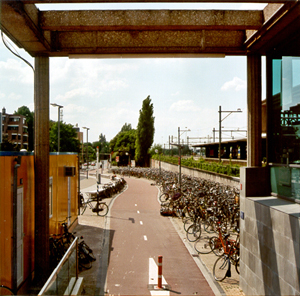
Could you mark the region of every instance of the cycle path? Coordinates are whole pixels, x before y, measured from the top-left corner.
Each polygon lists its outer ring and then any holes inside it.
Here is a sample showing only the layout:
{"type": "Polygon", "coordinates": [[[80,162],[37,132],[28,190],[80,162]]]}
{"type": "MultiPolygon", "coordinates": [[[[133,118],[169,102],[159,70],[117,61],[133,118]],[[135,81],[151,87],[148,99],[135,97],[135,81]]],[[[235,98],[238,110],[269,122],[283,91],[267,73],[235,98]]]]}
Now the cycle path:
{"type": "MultiPolygon", "coordinates": [[[[110,256],[107,273],[107,280],[105,292],[111,295],[155,295],[163,293],[163,295],[173,295],[177,294],[186,295],[205,295],[210,296],[214,295],[212,290],[182,242],[169,219],[160,215],[160,205],[157,199],[157,189],[149,184],[148,180],[131,178],[127,180],[129,188],[116,199],[111,210],[110,219],[110,229],[115,231],[111,241],[110,256]],[[152,280],[153,274],[149,279],[149,263],[150,259],[157,263],[157,258],[160,254],[163,258],[163,273],[166,283],[164,290],[155,288],[158,281],[152,280]]],[[[151,268],[155,269],[155,265],[151,268]]]]}
{"type": "MultiPolygon", "coordinates": [[[[103,270],[103,265],[107,264],[106,259],[110,254],[110,249],[111,247],[109,238],[113,237],[116,231],[110,227],[111,217],[111,212],[105,217],[99,217],[87,210],[83,216],[79,216],[79,222],[74,231],[78,231],[78,235],[83,235],[85,240],[93,250],[97,260],[93,263],[93,267],[89,270],[81,272],[80,275],[84,277],[85,295],[104,295],[104,289],[106,282],[106,270],[103,270]]],[[[159,214],[159,209],[155,212],[165,221],[169,221],[172,223],[174,232],[179,236],[189,254],[190,258],[194,261],[198,268],[204,276],[207,282],[215,295],[244,295],[238,285],[239,284],[237,275],[233,275],[233,278],[227,278],[221,283],[214,281],[211,272],[213,264],[216,259],[215,255],[204,255],[198,256],[195,251],[192,244],[186,240],[182,222],[179,218],[161,217],[159,214]]],[[[145,192],[147,192],[152,181],[125,177],[129,184],[135,179],[140,185],[145,192]]],[[[91,190],[96,188],[96,182],[93,186],[93,180],[85,180],[81,181],[81,188],[91,190]]],[[[108,179],[102,178],[103,182],[110,182],[108,173],[106,175],[108,179]]],[[[120,195],[127,194],[125,192],[120,195]]],[[[157,263],[157,258],[154,259],[157,263]]],[[[114,202],[112,200],[107,202],[114,202]]],[[[154,254],[153,257],[158,255],[154,254]]],[[[147,272],[149,275],[149,270],[147,272]]]]}

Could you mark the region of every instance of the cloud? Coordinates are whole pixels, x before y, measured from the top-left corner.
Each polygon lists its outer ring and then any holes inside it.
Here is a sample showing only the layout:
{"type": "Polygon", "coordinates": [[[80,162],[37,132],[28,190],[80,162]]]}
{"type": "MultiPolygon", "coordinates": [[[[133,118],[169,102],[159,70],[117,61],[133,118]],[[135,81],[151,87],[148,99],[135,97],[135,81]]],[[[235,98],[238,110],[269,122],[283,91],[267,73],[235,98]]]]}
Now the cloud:
{"type": "Polygon", "coordinates": [[[190,100],[180,100],[174,103],[170,106],[170,111],[183,112],[195,112],[202,110],[197,106],[195,105],[194,101],[190,100]]]}
{"type": "Polygon", "coordinates": [[[100,95],[102,94],[98,92],[95,90],[90,89],[92,88],[82,87],[80,88],[76,88],[68,91],[64,94],[58,94],[54,99],[54,101],[60,102],[64,103],[72,101],[81,101],[87,98],[91,99],[89,98],[95,97],[100,95]]]}
{"type": "Polygon", "coordinates": [[[5,61],[0,61],[0,73],[2,74],[0,77],[3,76],[2,80],[5,79],[9,80],[11,82],[16,82],[26,84],[32,84],[33,86],[34,80],[34,75],[32,69],[22,61],[12,59],[8,59],[5,61]]]}
{"type": "Polygon", "coordinates": [[[180,94],[180,92],[178,91],[176,92],[171,94],[171,96],[179,96],[180,94]]]}
{"type": "Polygon", "coordinates": [[[237,77],[234,77],[233,80],[225,82],[221,88],[222,91],[226,91],[230,90],[234,89],[232,90],[238,91],[246,89],[247,86],[246,81],[241,79],[237,77]]]}

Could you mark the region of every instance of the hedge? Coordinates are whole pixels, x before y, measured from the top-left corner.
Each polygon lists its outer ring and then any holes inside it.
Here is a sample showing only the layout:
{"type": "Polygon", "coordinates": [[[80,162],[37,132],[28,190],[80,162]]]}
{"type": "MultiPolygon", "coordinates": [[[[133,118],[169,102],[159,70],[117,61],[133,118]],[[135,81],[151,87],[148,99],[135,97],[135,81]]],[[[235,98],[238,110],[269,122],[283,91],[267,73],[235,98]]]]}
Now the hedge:
{"type": "MultiPolygon", "coordinates": [[[[188,158],[181,158],[181,165],[186,167],[199,169],[207,171],[214,172],[227,175],[230,176],[239,177],[240,170],[240,166],[236,164],[226,164],[214,162],[210,162],[201,158],[198,160],[196,160],[192,157],[188,158]]],[[[171,156],[161,155],[156,154],[151,156],[154,159],[173,164],[178,164],[178,157],[175,156],[171,156]]]]}

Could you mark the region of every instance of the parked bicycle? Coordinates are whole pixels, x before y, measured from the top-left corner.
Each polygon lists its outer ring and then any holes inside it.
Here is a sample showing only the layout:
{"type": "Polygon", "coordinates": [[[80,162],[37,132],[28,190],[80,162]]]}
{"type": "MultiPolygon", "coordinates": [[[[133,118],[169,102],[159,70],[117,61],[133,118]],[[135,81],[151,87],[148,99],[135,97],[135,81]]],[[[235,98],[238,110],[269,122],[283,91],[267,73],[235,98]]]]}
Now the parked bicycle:
{"type": "Polygon", "coordinates": [[[101,198],[99,193],[98,192],[96,197],[91,197],[89,198],[85,201],[82,193],[80,193],[81,205],[80,210],[80,214],[83,215],[87,208],[88,207],[99,216],[104,216],[108,214],[109,208],[105,201],[104,203],[101,198]]]}
{"type": "Polygon", "coordinates": [[[6,286],[2,285],[0,285],[0,295],[15,295],[12,289],[6,286]]]}
{"type": "MultiPolygon", "coordinates": [[[[63,230],[63,234],[52,234],[49,239],[50,245],[50,263],[52,270],[56,267],[75,238],[74,233],[76,232],[70,233],[67,225],[64,221],[62,224],[63,230]]],[[[92,262],[96,260],[92,250],[84,241],[82,236],[79,238],[82,240],[78,245],[78,264],[80,270],[85,269],[90,269],[92,266],[92,262]]]]}
{"type": "Polygon", "coordinates": [[[230,234],[223,235],[220,228],[219,230],[219,237],[214,239],[212,242],[214,253],[219,257],[214,264],[213,269],[213,274],[216,281],[223,281],[227,277],[231,277],[231,263],[235,266],[236,271],[239,275],[239,262],[240,258],[239,253],[239,234],[236,240],[229,239],[230,234]]]}

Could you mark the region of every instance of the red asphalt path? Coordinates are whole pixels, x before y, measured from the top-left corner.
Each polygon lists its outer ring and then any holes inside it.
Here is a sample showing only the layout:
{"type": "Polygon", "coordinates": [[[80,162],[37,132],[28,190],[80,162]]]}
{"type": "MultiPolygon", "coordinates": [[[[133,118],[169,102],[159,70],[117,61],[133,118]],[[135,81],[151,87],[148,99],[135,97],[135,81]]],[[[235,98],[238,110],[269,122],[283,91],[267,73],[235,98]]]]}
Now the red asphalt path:
{"type": "Polygon", "coordinates": [[[157,197],[158,191],[155,186],[151,186],[149,181],[141,179],[127,178],[128,189],[124,192],[114,201],[110,214],[111,245],[109,263],[107,272],[106,293],[110,295],[151,295],[148,285],[149,281],[149,258],[154,258],[156,264],[158,255],[163,255],[163,275],[170,290],[170,295],[214,295],[207,282],[175,230],[169,218],[160,215],[160,205],[157,197]]]}

